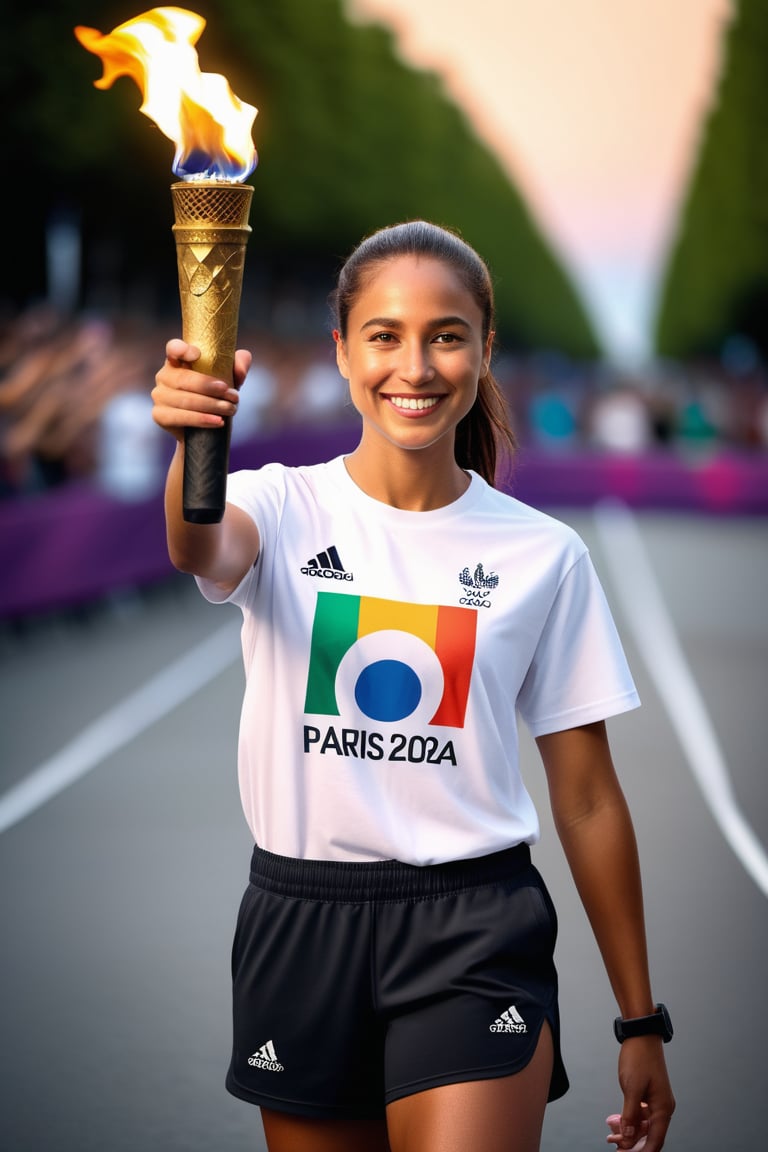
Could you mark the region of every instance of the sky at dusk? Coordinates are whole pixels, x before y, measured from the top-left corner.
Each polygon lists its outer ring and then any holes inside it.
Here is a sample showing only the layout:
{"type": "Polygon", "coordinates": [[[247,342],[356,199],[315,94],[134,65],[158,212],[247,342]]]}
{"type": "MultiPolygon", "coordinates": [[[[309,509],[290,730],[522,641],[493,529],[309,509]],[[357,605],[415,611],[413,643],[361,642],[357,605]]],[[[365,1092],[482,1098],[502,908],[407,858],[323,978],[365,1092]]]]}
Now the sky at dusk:
{"type": "Polygon", "coordinates": [[[616,360],[632,363],[643,359],[648,350],[656,293],[702,127],[715,95],[722,59],[723,36],[734,10],[730,0],[346,0],[349,13],[356,19],[376,19],[395,28],[401,54],[408,62],[441,72],[448,94],[461,104],[480,137],[490,145],[523,194],[536,219],[571,272],[607,349],[616,360]]]}

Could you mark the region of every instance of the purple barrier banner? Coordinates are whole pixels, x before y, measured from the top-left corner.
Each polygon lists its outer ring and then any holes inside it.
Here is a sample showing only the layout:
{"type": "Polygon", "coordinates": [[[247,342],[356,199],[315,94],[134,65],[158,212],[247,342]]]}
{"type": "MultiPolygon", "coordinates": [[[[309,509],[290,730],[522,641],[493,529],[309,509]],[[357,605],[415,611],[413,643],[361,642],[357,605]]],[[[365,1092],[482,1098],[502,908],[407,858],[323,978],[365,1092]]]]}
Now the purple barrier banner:
{"type": "MultiPolygon", "coordinates": [[[[90,485],[80,484],[0,502],[0,619],[11,620],[75,607],[117,592],[145,586],[169,577],[173,572],[166,550],[162,492],[137,504],[118,500],[90,485]]],[[[642,456],[546,453],[522,449],[509,488],[520,500],[541,508],[588,507],[605,498],[617,498],[632,507],[717,515],[768,515],[768,455],[722,453],[688,459],[671,453],[642,456]]],[[[231,468],[258,467],[274,459],[290,465],[314,463],[352,450],[360,434],[356,423],[337,428],[294,429],[232,447],[231,468]]]]}
{"type": "Polygon", "coordinates": [[[590,506],[603,499],[619,499],[631,507],[676,511],[687,511],[713,515],[764,515],[768,513],[768,454],[720,454],[690,458],[664,453],[633,456],[589,453],[566,455],[521,451],[511,485],[514,496],[539,508],[590,506]]]}

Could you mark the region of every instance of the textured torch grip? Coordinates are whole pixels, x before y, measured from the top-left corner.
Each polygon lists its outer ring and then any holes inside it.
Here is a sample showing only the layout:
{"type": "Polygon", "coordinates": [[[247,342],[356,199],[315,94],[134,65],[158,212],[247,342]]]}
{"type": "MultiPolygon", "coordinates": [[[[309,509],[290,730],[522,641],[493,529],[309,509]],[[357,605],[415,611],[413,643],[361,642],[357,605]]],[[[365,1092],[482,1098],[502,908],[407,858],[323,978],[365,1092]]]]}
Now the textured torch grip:
{"type": "Polygon", "coordinates": [[[230,439],[230,421],[225,427],[218,429],[186,429],[183,486],[183,516],[187,522],[201,524],[219,523],[223,517],[226,501],[226,494],[230,439]]]}
{"type": "MultiPolygon", "coordinates": [[[[200,349],[201,355],[193,368],[231,383],[244,265],[245,247],[251,230],[247,222],[253,188],[248,185],[191,182],[172,185],[171,189],[176,223],[173,228],[176,243],[183,338],[200,349]]],[[[223,428],[215,429],[187,429],[185,433],[185,457],[183,491],[183,519],[193,523],[218,523],[224,514],[231,428],[228,420],[223,428]]]]}

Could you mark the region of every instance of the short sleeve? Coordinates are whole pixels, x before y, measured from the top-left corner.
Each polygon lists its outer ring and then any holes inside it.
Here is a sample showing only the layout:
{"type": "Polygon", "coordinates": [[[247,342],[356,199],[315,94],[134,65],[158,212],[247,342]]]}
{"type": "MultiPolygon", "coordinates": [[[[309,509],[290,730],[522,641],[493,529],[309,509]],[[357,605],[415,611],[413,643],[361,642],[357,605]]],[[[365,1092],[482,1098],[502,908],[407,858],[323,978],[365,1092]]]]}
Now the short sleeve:
{"type": "Polygon", "coordinates": [[[227,481],[227,501],[242,509],[252,518],[258,530],[261,546],[260,556],[253,569],[246,574],[238,586],[228,595],[223,595],[214,583],[199,577],[195,577],[200,592],[211,603],[233,603],[242,606],[254,584],[264,552],[276,538],[279,521],[284,500],[284,468],[280,465],[268,464],[257,471],[245,470],[229,474],[227,481]]]}
{"type": "Polygon", "coordinates": [[[518,698],[519,713],[534,737],[597,721],[638,707],[640,702],[610,609],[588,552],[584,552],[566,573],[559,586],[518,698]]]}

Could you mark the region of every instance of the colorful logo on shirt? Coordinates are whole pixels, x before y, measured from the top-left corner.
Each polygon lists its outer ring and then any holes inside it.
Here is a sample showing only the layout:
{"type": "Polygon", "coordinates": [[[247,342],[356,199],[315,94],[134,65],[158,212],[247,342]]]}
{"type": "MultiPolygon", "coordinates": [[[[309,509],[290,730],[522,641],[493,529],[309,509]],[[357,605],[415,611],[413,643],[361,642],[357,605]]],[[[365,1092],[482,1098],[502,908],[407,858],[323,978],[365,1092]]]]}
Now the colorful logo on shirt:
{"type": "Polygon", "coordinates": [[[463,727],[475,651],[477,611],[466,607],[415,604],[379,598],[318,591],[314,620],[305,704],[306,713],[349,716],[380,722],[396,722],[415,715],[431,726],[463,727]]]}

